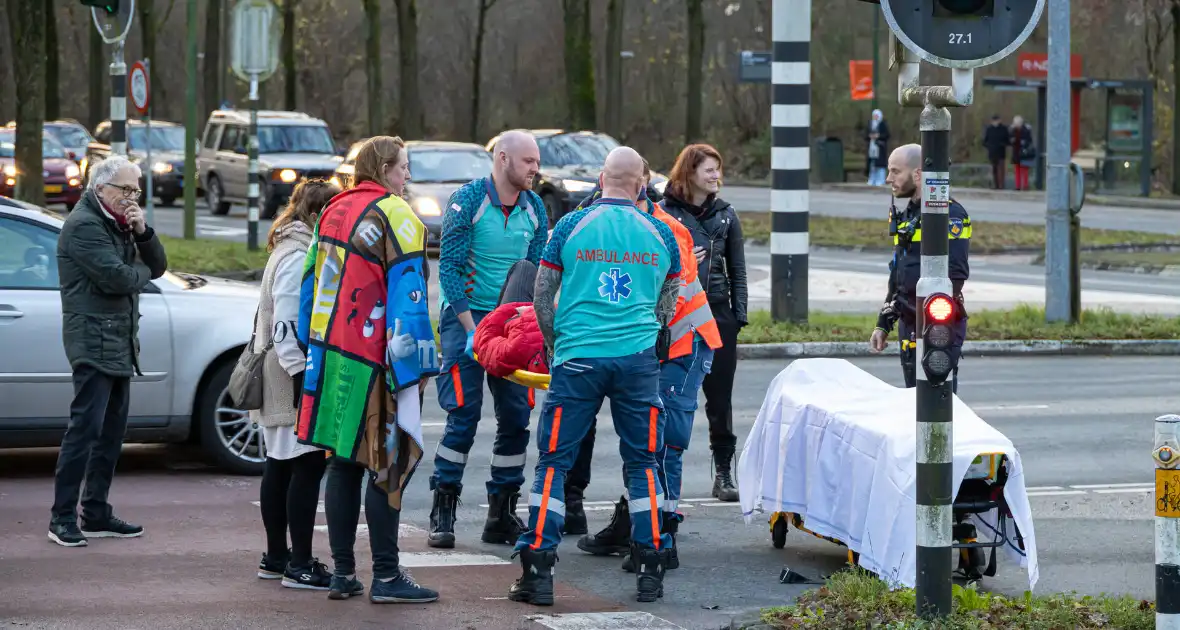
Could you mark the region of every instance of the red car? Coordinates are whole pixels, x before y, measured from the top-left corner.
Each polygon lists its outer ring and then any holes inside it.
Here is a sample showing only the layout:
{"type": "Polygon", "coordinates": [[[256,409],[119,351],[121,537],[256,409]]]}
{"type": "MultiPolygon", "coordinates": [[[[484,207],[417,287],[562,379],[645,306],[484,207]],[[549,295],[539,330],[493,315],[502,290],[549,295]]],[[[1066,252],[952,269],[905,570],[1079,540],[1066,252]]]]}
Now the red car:
{"type": "MultiPolygon", "coordinates": [[[[72,210],[81,198],[83,187],[79,166],[70,158],[66,149],[49,134],[45,134],[42,141],[43,157],[43,171],[45,198],[46,204],[65,204],[67,211],[72,210]]],[[[0,195],[13,197],[19,168],[15,161],[15,129],[0,129],[0,195]]]]}

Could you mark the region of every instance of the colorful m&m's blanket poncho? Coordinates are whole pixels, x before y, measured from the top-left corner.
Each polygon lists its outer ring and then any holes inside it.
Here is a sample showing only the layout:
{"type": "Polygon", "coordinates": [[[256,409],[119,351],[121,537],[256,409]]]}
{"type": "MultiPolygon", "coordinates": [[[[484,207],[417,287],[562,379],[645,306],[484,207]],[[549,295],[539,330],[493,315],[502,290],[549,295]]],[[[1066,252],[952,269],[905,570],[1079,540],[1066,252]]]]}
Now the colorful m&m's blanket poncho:
{"type": "Polygon", "coordinates": [[[427,230],[405,201],[369,181],[336,196],[320,217],[305,264],[297,335],[308,356],[297,428],[298,440],[357,462],[376,472],[378,486],[388,493],[390,506],[400,509],[403,492],[423,455],[420,383],[439,372],[437,353],[428,308],[425,247],[427,230]]]}

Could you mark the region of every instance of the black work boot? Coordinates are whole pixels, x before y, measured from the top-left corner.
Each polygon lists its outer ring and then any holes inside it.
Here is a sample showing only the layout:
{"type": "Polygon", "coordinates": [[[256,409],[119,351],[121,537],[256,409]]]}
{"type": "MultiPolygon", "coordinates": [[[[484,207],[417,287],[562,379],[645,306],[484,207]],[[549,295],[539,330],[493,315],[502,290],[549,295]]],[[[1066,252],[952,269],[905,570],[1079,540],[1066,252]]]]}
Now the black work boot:
{"type": "Polygon", "coordinates": [[[636,559],[637,571],[637,601],[647,603],[654,602],[659,598],[663,597],[663,580],[666,569],[667,551],[647,548],[642,548],[632,545],[631,550],[631,556],[636,559]]]}
{"type": "Polygon", "coordinates": [[[712,491],[712,496],[724,502],[738,502],[739,494],[733,480],[731,471],[734,453],[733,449],[715,449],[714,456],[716,474],[712,491]]]}
{"type": "Polygon", "coordinates": [[[557,560],[556,550],[544,551],[537,551],[527,547],[519,552],[523,571],[522,576],[513,582],[509,592],[509,600],[523,602],[541,606],[551,606],[554,602],[554,591],[553,580],[554,566],[557,560]]]}
{"type": "Polygon", "coordinates": [[[457,519],[457,507],[459,503],[459,492],[457,488],[445,486],[440,486],[434,491],[432,508],[430,516],[430,531],[427,542],[429,546],[439,548],[453,548],[455,543],[454,524],[457,519]]]}
{"type": "MultiPolygon", "coordinates": [[[[667,554],[665,570],[671,570],[679,567],[676,545],[676,534],[678,530],[679,518],[672,517],[667,513],[661,512],[662,523],[661,532],[669,534],[672,540],[672,544],[664,550],[667,554]]],[[[627,572],[631,573],[635,572],[633,557],[629,553],[622,564],[622,569],[627,572]]]]}
{"type": "Polygon", "coordinates": [[[565,517],[562,532],[568,535],[583,535],[588,533],[588,525],[583,503],[583,489],[575,486],[566,486],[565,491],[565,517]]]}
{"type": "Polygon", "coordinates": [[[621,497],[606,527],[599,532],[581,537],[577,543],[578,548],[593,555],[610,555],[615,554],[624,555],[629,551],[630,543],[631,521],[626,497],[621,497]]]}
{"type": "Polygon", "coordinates": [[[528,529],[515,512],[520,493],[510,493],[488,494],[489,505],[487,518],[481,539],[485,543],[515,545],[521,535],[528,529]]]}

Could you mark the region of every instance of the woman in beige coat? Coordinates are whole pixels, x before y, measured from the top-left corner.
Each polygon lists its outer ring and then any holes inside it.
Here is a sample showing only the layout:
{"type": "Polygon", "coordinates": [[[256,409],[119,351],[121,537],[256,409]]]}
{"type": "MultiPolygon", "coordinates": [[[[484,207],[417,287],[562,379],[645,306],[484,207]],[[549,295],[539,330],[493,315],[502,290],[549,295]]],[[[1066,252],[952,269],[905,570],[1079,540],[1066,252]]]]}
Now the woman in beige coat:
{"type": "Polygon", "coordinates": [[[251,420],[262,427],[267,455],[260,492],[260,506],[267,539],[267,549],[258,568],[258,578],[281,579],[284,587],[327,591],[331,574],[311,553],[321,480],[325,472],[326,454],[320,449],[299,443],[295,434],[298,411],[297,406],[306,358],[296,339],[301,283],[306,255],[319,214],[341,189],[325,181],[317,179],[301,181],[294,190],[286,208],[274,221],[268,238],[268,249],[271,253],[262,280],[255,340],[270,340],[263,367],[263,402],[260,410],[250,412],[251,420]],[[289,529],[291,548],[286,544],[289,529]]]}

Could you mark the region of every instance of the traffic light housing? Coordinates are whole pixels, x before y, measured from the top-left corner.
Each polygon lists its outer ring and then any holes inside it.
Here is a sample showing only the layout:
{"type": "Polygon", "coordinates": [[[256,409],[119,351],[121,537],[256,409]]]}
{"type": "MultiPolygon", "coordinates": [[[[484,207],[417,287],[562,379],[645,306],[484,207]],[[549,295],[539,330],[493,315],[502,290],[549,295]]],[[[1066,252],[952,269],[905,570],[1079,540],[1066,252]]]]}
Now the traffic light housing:
{"type": "Polygon", "coordinates": [[[901,43],[921,59],[935,65],[965,70],[989,65],[1012,54],[1034,31],[1046,6],[1046,0],[878,0],[890,29],[901,43]]]}
{"type": "Polygon", "coordinates": [[[83,5],[102,9],[109,15],[113,15],[118,12],[120,1],[118,0],[80,0],[83,5]]]}
{"type": "Polygon", "coordinates": [[[924,326],[922,333],[923,353],[921,364],[929,382],[936,385],[942,384],[952,372],[955,366],[951,351],[954,339],[953,326],[959,317],[959,307],[952,297],[944,293],[935,293],[927,298],[923,306],[924,326]]]}

